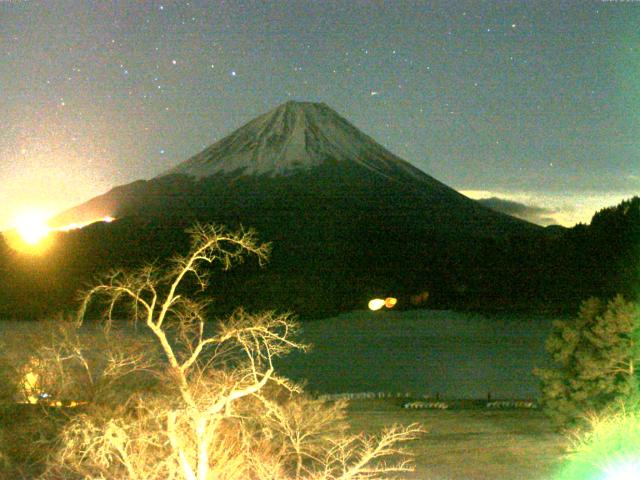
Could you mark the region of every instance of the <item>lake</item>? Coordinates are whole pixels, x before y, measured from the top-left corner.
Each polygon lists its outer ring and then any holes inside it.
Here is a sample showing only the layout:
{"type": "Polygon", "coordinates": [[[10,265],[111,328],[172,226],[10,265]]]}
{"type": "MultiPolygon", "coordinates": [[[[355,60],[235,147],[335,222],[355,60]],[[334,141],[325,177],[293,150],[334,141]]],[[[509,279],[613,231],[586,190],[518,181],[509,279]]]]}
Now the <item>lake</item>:
{"type": "MultiPolygon", "coordinates": [[[[551,318],[538,315],[486,315],[448,311],[418,310],[405,312],[386,310],[377,312],[357,311],[326,319],[305,322],[302,327],[301,340],[314,346],[308,353],[294,353],[276,363],[278,373],[296,380],[306,380],[308,391],[318,393],[367,392],[408,393],[414,396],[430,395],[445,398],[486,398],[489,392],[494,399],[533,399],[539,396],[538,381],[532,374],[533,367],[547,365],[549,360],[544,348],[544,342],[551,329],[551,318]]],[[[37,322],[0,322],[0,342],[7,344],[14,340],[35,327],[37,322]]],[[[85,330],[90,335],[91,327],[85,330]]]]}
{"type": "Polygon", "coordinates": [[[421,310],[400,312],[388,311],[358,311],[323,320],[308,322],[303,325],[302,340],[314,346],[307,354],[296,354],[278,363],[280,373],[297,380],[306,379],[309,391],[325,393],[358,392],[368,391],[440,396],[444,398],[486,398],[489,392],[493,398],[536,398],[539,394],[538,381],[532,374],[533,367],[549,365],[549,360],[544,348],[545,340],[551,330],[552,318],[536,315],[484,315],[473,313],[421,310]]]}

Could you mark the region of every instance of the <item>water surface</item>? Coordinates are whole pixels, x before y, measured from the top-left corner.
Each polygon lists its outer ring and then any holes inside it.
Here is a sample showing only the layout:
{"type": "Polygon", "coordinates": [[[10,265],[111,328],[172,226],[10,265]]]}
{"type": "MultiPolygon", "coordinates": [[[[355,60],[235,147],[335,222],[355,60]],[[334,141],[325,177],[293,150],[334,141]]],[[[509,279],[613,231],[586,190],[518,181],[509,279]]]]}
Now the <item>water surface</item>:
{"type": "Polygon", "coordinates": [[[296,354],[279,363],[279,372],[295,379],[306,379],[309,390],[326,393],[371,391],[397,392],[458,398],[484,398],[490,393],[493,398],[535,398],[539,395],[538,380],[531,374],[534,367],[548,364],[548,357],[544,349],[544,342],[551,329],[551,319],[539,316],[485,315],[470,313],[422,310],[408,312],[386,311],[375,312],[365,311],[354,312],[333,318],[305,323],[302,332],[302,341],[313,344],[313,349],[307,354],[296,354]]]}

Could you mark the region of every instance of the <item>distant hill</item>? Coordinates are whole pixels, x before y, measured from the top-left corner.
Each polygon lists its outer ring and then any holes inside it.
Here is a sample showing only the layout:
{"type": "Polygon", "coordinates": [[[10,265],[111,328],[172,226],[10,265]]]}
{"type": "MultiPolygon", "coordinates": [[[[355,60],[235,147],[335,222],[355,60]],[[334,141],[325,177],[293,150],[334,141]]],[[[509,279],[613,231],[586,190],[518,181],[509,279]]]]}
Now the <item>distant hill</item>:
{"type": "Polygon", "coordinates": [[[603,209],[594,215],[589,225],[579,225],[567,230],[557,241],[555,247],[558,253],[550,267],[554,282],[558,283],[566,299],[573,297],[575,299],[593,296],[609,298],[619,293],[630,299],[640,299],[640,197],[636,196],[615,206],[603,209]]]}

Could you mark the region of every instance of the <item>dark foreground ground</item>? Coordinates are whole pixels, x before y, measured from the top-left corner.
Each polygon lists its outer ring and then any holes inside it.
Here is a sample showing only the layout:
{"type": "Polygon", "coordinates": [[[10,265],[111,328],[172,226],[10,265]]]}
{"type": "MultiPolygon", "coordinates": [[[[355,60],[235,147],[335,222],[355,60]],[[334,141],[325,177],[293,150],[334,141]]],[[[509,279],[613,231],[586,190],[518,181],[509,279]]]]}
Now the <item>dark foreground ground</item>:
{"type": "MultiPolygon", "coordinates": [[[[348,410],[348,417],[354,432],[379,433],[386,426],[419,422],[427,432],[420,438],[406,445],[415,458],[416,470],[398,478],[428,480],[553,480],[555,471],[560,464],[566,443],[565,437],[553,432],[548,421],[539,410],[489,410],[485,408],[446,410],[408,410],[402,408],[402,399],[352,400],[348,410]]],[[[29,479],[37,477],[43,452],[37,443],[40,438],[51,438],[56,432],[40,430],[41,422],[31,422],[33,416],[43,415],[41,411],[21,406],[17,406],[0,413],[0,479],[29,479]]]]}
{"type": "Polygon", "coordinates": [[[485,409],[457,410],[404,410],[396,400],[357,400],[350,403],[349,419],[354,430],[374,433],[393,423],[408,424],[414,422],[420,422],[427,431],[421,438],[408,445],[415,458],[416,470],[403,478],[427,480],[552,480],[556,469],[560,464],[566,443],[565,437],[554,432],[544,414],[537,410],[505,410],[489,411],[485,409]]]}

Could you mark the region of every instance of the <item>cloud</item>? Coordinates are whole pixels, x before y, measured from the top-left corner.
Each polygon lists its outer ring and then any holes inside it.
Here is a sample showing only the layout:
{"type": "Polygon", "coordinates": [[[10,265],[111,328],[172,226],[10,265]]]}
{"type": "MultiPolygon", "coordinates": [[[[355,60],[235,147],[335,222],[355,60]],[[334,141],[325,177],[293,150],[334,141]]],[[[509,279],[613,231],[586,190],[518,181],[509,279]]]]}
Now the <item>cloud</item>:
{"type": "Polygon", "coordinates": [[[513,216],[536,224],[545,226],[558,224],[553,215],[558,213],[557,210],[523,203],[505,199],[493,196],[494,197],[478,199],[477,201],[487,207],[493,210],[513,216]]]}
{"type": "Polygon", "coordinates": [[[601,209],[617,205],[622,201],[638,194],[638,190],[632,190],[605,192],[574,192],[570,191],[564,192],[485,190],[471,190],[461,189],[460,193],[468,197],[483,203],[488,207],[541,225],[548,225],[557,224],[567,227],[571,227],[579,223],[589,224],[594,214],[601,209]]]}

